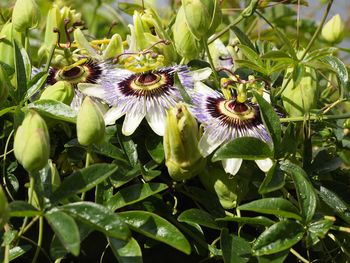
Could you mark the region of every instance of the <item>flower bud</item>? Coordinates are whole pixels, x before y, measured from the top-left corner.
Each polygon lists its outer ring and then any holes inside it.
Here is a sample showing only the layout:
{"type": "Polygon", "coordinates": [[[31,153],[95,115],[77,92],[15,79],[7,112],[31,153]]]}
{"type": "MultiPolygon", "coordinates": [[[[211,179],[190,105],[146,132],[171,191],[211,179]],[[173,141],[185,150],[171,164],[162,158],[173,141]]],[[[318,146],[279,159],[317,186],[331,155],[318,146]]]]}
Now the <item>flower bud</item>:
{"type": "Polygon", "coordinates": [[[79,110],[77,117],[77,134],[78,140],[81,145],[88,146],[94,143],[100,142],[103,138],[105,131],[105,124],[103,116],[100,110],[93,100],[88,97],[86,97],[83,102],[79,110]]]}
{"type": "Polygon", "coordinates": [[[175,22],[173,28],[174,41],[177,52],[183,57],[189,60],[193,59],[197,57],[200,51],[199,45],[198,44],[194,36],[191,32],[186,22],[185,16],[184,9],[183,7],[180,7],[177,14],[175,22]]]}
{"type": "Polygon", "coordinates": [[[185,15],[186,21],[193,35],[198,39],[202,39],[203,37],[207,37],[214,32],[217,27],[221,22],[221,10],[219,6],[218,1],[214,0],[182,0],[182,4],[184,8],[185,15]]]}
{"type": "Polygon", "coordinates": [[[12,18],[13,25],[16,30],[20,32],[23,32],[30,28],[35,28],[39,24],[40,18],[40,10],[38,5],[35,0],[17,0],[14,7],[13,11],[12,18]]]}
{"type": "Polygon", "coordinates": [[[49,159],[49,164],[51,172],[51,178],[52,190],[53,192],[60,186],[61,182],[60,176],[55,164],[50,160],[49,159]]]}
{"type": "MultiPolygon", "coordinates": [[[[315,70],[309,67],[304,67],[301,75],[301,79],[296,83],[291,79],[282,94],[282,98],[284,107],[286,111],[291,117],[302,116],[310,111],[316,105],[317,89],[316,73],[315,70]]],[[[286,76],[290,75],[292,72],[291,68],[286,70],[286,76]]],[[[286,81],[288,81],[288,77],[286,77],[283,82],[282,87],[285,85],[286,81]]]]}
{"type": "Polygon", "coordinates": [[[22,44],[23,43],[22,38],[22,34],[18,32],[13,28],[13,24],[11,23],[6,23],[2,28],[0,32],[0,62],[4,63],[13,68],[14,68],[14,53],[13,40],[16,40],[18,44],[22,44]]]}
{"type": "Polygon", "coordinates": [[[59,101],[68,105],[72,102],[74,95],[74,89],[71,84],[66,81],[59,81],[54,84],[46,88],[42,93],[40,97],[40,99],[49,99],[59,101]]]}
{"type": "Polygon", "coordinates": [[[8,204],[6,196],[1,185],[0,186],[0,229],[2,229],[4,225],[7,221],[8,217],[8,204]]]}
{"type": "Polygon", "coordinates": [[[14,152],[15,156],[20,164],[29,172],[34,172],[39,170],[43,168],[47,163],[49,157],[50,149],[50,142],[48,130],[45,122],[39,114],[33,110],[30,110],[25,117],[22,124],[18,128],[14,140],[14,152]]]}
{"type": "Polygon", "coordinates": [[[6,71],[0,65],[0,105],[7,99],[9,91],[9,80],[6,71]]]}
{"type": "Polygon", "coordinates": [[[122,37],[118,34],[114,34],[111,39],[108,45],[107,46],[103,51],[103,59],[105,60],[116,57],[116,56],[124,52],[122,37]]]}
{"type": "Polygon", "coordinates": [[[344,31],[345,25],[341,18],[339,14],[333,16],[324,26],[321,33],[323,37],[326,41],[334,44],[339,43],[343,40],[344,35],[344,31]]]}
{"type": "Polygon", "coordinates": [[[245,179],[238,176],[233,177],[229,177],[223,170],[215,167],[209,167],[209,169],[202,172],[199,176],[200,180],[204,186],[207,190],[216,194],[221,204],[224,209],[231,209],[237,206],[237,205],[247,192],[248,188],[248,183],[249,181],[245,179]]]}
{"type": "Polygon", "coordinates": [[[194,117],[190,113],[184,104],[180,103],[174,108],[169,109],[167,115],[165,134],[163,140],[165,155],[165,162],[170,176],[177,181],[189,179],[193,177],[202,171],[206,162],[199,152],[198,147],[199,134],[198,125],[194,117]]]}

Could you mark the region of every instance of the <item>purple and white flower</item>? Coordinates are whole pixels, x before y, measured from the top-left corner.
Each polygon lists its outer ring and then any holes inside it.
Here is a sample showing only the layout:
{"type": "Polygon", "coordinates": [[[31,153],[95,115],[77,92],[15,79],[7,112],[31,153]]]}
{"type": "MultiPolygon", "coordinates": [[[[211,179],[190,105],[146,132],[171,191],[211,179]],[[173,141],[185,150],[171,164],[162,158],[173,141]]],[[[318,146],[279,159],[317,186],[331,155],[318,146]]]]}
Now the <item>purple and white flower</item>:
{"type": "MultiPolygon", "coordinates": [[[[204,125],[204,133],[199,142],[199,150],[205,158],[221,145],[236,138],[245,136],[254,137],[271,144],[271,139],[262,122],[260,115],[260,110],[258,105],[253,103],[249,100],[243,103],[239,103],[235,98],[227,99],[219,92],[212,89],[200,82],[198,82],[192,94],[193,105],[191,109],[198,121],[204,125]]],[[[241,158],[230,158],[222,161],[225,172],[234,175],[238,172],[242,162],[241,158]]],[[[271,168],[272,164],[272,159],[255,160],[261,170],[265,172],[271,168]]]]}

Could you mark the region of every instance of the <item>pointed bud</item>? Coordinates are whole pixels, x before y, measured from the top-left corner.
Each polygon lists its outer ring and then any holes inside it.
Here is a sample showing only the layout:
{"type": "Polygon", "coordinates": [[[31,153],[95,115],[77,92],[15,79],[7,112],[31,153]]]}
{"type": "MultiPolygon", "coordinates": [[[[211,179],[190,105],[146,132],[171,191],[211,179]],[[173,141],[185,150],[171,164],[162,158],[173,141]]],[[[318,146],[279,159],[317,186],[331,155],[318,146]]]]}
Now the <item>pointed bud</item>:
{"type": "Polygon", "coordinates": [[[30,110],[25,117],[22,124],[18,128],[14,140],[14,152],[15,156],[20,164],[29,172],[34,172],[39,170],[43,168],[47,163],[49,157],[50,149],[50,143],[48,130],[45,122],[39,114],[33,110],[30,110]]]}
{"type": "Polygon", "coordinates": [[[197,122],[188,110],[185,104],[180,103],[174,108],[168,110],[166,124],[166,128],[164,136],[164,147],[166,164],[170,176],[177,181],[189,179],[193,177],[202,171],[205,165],[206,161],[201,155],[198,149],[198,140],[199,134],[197,122]]]}
{"type": "Polygon", "coordinates": [[[121,36],[118,34],[114,34],[111,39],[109,43],[105,49],[103,51],[103,59],[105,60],[116,57],[118,55],[124,52],[123,42],[121,36]]]}
{"type": "Polygon", "coordinates": [[[47,87],[42,93],[40,97],[40,99],[49,99],[59,101],[68,105],[72,102],[74,95],[74,89],[71,84],[65,81],[59,81],[52,85],[47,87]]]}
{"type": "Polygon", "coordinates": [[[40,21],[40,10],[38,5],[35,0],[17,0],[14,7],[13,11],[12,18],[13,25],[16,30],[20,32],[23,32],[30,28],[34,28],[37,27],[40,21]]]}
{"type": "Polygon", "coordinates": [[[94,143],[100,142],[103,138],[105,131],[105,124],[102,113],[98,107],[93,100],[88,97],[86,97],[83,102],[79,110],[77,118],[77,134],[78,140],[81,145],[88,146],[94,143]]]}
{"type": "Polygon", "coordinates": [[[344,31],[345,25],[341,18],[339,14],[333,16],[324,26],[321,33],[324,39],[328,42],[335,44],[339,43],[343,40],[344,36],[344,31]]]}

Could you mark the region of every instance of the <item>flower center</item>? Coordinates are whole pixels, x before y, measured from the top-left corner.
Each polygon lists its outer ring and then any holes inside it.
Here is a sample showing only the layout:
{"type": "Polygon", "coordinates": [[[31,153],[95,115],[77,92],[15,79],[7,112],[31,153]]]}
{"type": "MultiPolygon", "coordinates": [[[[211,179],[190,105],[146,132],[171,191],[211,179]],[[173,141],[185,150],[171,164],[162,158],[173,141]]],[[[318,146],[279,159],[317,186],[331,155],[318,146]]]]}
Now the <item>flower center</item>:
{"type": "Polygon", "coordinates": [[[143,86],[141,85],[148,86],[152,85],[158,82],[161,78],[162,77],[158,75],[151,72],[147,72],[149,73],[144,73],[139,76],[135,81],[135,84],[138,85],[143,86]]]}
{"type": "Polygon", "coordinates": [[[223,100],[219,102],[219,108],[220,112],[230,118],[240,120],[244,120],[251,119],[255,117],[255,112],[253,108],[247,104],[245,103],[238,103],[237,101],[231,100],[223,100]]]}
{"type": "Polygon", "coordinates": [[[62,76],[69,79],[74,78],[75,78],[79,77],[82,73],[82,71],[80,67],[77,66],[72,68],[65,70],[67,69],[63,69],[62,76]]]}
{"type": "Polygon", "coordinates": [[[155,90],[160,89],[165,85],[168,83],[166,75],[161,73],[146,72],[138,75],[134,79],[131,83],[130,87],[134,90],[145,91],[151,91],[155,90]]]}

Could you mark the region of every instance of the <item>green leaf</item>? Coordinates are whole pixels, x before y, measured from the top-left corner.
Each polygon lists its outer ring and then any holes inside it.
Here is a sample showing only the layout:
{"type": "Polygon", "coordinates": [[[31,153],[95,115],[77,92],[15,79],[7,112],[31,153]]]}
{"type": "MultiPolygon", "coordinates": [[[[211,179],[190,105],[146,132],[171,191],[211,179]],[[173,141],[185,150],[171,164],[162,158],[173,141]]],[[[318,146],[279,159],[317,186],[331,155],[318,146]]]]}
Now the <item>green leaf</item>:
{"type": "Polygon", "coordinates": [[[184,253],[189,255],[191,251],[191,247],[188,241],[182,233],[174,226],[166,220],[159,216],[155,214],[149,212],[143,211],[130,211],[119,213],[119,216],[129,225],[131,229],[146,236],[156,240],[164,243],[175,248],[184,253]]]}
{"type": "Polygon", "coordinates": [[[9,254],[9,261],[12,261],[26,253],[33,247],[29,245],[20,245],[22,246],[17,246],[10,249],[9,254]]]}
{"type": "Polygon", "coordinates": [[[350,210],[348,206],[337,194],[323,186],[321,186],[320,189],[319,193],[318,193],[320,197],[334,212],[346,222],[350,225],[350,210]]]}
{"type": "Polygon", "coordinates": [[[269,214],[290,218],[293,218],[297,220],[301,220],[301,216],[299,214],[298,210],[292,203],[287,200],[283,198],[264,198],[262,199],[256,200],[246,204],[239,206],[239,210],[244,211],[252,211],[260,213],[269,214]]]}
{"type": "Polygon", "coordinates": [[[128,163],[124,154],[122,150],[112,144],[108,142],[104,142],[97,144],[93,144],[92,151],[105,156],[121,161],[125,163],[128,163]]]}
{"type": "Polygon", "coordinates": [[[314,50],[308,53],[304,60],[306,62],[312,61],[314,60],[321,59],[327,56],[330,56],[338,50],[337,48],[333,47],[324,47],[326,48],[322,48],[314,50]]]}
{"type": "Polygon", "coordinates": [[[254,137],[241,137],[233,140],[225,144],[218,149],[214,154],[212,158],[213,162],[220,160],[232,158],[240,158],[248,160],[256,160],[268,158],[272,158],[272,153],[269,145],[262,141],[254,137]]]}
{"type": "Polygon", "coordinates": [[[249,242],[242,238],[234,235],[229,234],[227,228],[223,228],[221,233],[220,240],[221,247],[224,261],[224,263],[243,263],[248,262],[251,256],[251,247],[249,242]]]}
{"type": "Polygon", "coordinates": [[[208,213],[202,210],[192,208],[194,209],[189,209],[183,212],[178,216],[177,220],[180,222],[193,223],[201,225],[209,228],[216,229],[220,230],[222,227],[216,222],[214,217],[208,213]]]}
{"type": "Polygon", "coordinates": [[[292,176],[296,189],[299,203],[301,210],[301,214],[304,220],[304,224],[310,222],[315,212],[316,208],[316,194],[312,185],[308,178],[308,177],[305,171],[297,165],[292,163],[288,161],[283,161],[285,162],[281,162],[281,170],[285,171],[288,174],[292,176]]]}
{"type": "Polygon", "coordinates": [[[320,220],[313,222],[312,222],[308,225],[307,232],[306,244],[308,248],[310,248],[316,245],[320,240],[324,238],[330,229],[333,225],[334,221],[329,219],[320,219],[320,220]]]}
{"type": "Polygon", "coordinates": [[[10,203],[9,204],[9,213],[10,217],[31,217],[38,216],[42,214],[41,211],[37,210],[35,207],[28,203],[24,201],[14,201],[10,203]]]}
{"type": "Polygon", "coordinates": [[[49,224],[61,242],[67,251],[71,252],[73,255],[78,256],[80,251],[80,239],[78,227],[73,218],[63,212],[55,209],[49,211],[45,214],[45,218],[46,218],[49,224]]]}
{"type": "Polygon", "coordinates": [[[250,61],[254,61],[258,66],[263,67],[264,67],[264,64],[261,59],[259,55],[255,50],[256,49],[251,49],[251,48],[245,45],[239,44],[237,46],[246,58],[250,61]]]}
{"type": "Polygon", "coordinates": [[[133,168],[131,170],[129,166],[127,170],[126,168],[121,166],[110,178],[110,179],[112,183],[115,188],[118,188],[127,183],[133,179],[141,175],[141,169],[138,165],[133,168]]]}
{"type": "Polygon", "coordinates": [[[132,167],[135,167],[137,164],[138,166],[138,159],[137,146],[129,136],[120,135],[122,144],[125,152],[128,157],[130,163],[132,167]]]}
{"type": "Polygon", "coordinates": [[[348,72],[346,66],[338,57],[333,56],[330,56],[323,58],[321,61],[326,63],[329,64],[336,73],[343,87],[345,87],[346,86],[348,81],[349,81],[349,77],[348,72]]]}
{"type": "Polygon", "coordinates": [[[286,251],[283,251],[270,255],[259,256],[258,258],[258,262],[261,263],[283,263],[287,257],[289,253],[289,250],[284,250],[286,251]]]}
{"type": "Polygon", "coordinates": [[[143,184],[134,184],[119,191],[107,201],[106,206],[111,210],[115,210],[120,208],[143,200],[168,188],[167,184],[159,183],[147,183],[143,184]]]}
{"type": "Polygon", "coordinates": [[[72,123],[75,123],[76,121],[77,112],[75,111],[69,106],[61,102],[53,100],[45,99],[46,100],[38,100],[29,104],[27,108],[34,109],[44,116],[48,117],[53,119],[60,120],[72,123]]]}
{"type": "Polygon", "coordinates": [[[113,238],[108,238],[108,241],[111,248],[113,252],[119,263],[141,263],[143,262],[142,257],[142,252],[140,247],[136,240],[133,238],[128,239],[130,240],[125,241],[113,238]]]}
{"type": "Polygon", "coordinates": [[[142,6],[137,4],[124,2],[119,2],[118,4],[118,8],[127,14],[132,16],[133,15],[135,11],[143,12],[144,10],[142,6]]]}
{"type": "Polygon", "coordinates": [[[254,256],[259,256],[273,254],[290,248],[297,243],[303,238],[304,233],[304,229],[302,225],[296,222],[289,220],[283,220],[273,225],[263,232],[256,240],[253,245],[252,249],[254,256]]]}
{"type": "Polygon", "coordinates": [[[264,194],[278,190],[282,188],[285,184],[285,178],[284,174],[280,168],[280,165],[277,163],[275,163],[272,168],[268,171],[265,178],[260,186],[258,190],[260,194],[264,194]]]}
{"type": "Polygon", "coordinates": [[[270,226],[275,223],[275,222],[270,219],[266,217],[261,216],[253,217],[238,217],[226,216],[228,217],[214,219],[217,221],[231,221],[236,222],[242,224],[257,225],[268,226],[266,227],[270,226]]]}
{"type": "Polygon", "coordinates": [[[282,51],[276,50],[272,51],[270,51],[264,54],[260,57],[262,59],[273,60],[291,62],[289,63],[293,62],[293,58],[292,58],[286,53],[282,51]]]}
{"type": "Polygon", "coordinates": [[[156,136],[155,137],[152,133],[152,136],[147,136],[145,143],[146,147],[146,148],[152,159],[158,163],[164,162],[163,161],[165,156],[164,151],[164,149],[162,141],[162,137],[156,136]]]}
{"type": "Polygon", "coordinates": [[[280,39],[284,42],[285,46],[289,52],[289,53],[294,60],[298,60],[295,50],[289,39],[280,29],[276,28],[274,28],[274,31],[279,38],[280,39]]]}
{"type": "Polygon", "coordinates": [[[77,202],[61,206],[60,209],[61,210],[94,229],[100,231],[108,236],[113,237],[124,240],[128,239],[130,235],[130,232],[126,224],[122,221],[120,217],[107,208],[101,205],[95,203],[89,202],[77,202]]]}
{"type": "Polygon", "coordinates": [[[269,73],[266,68],[258,65],[253,62],[252,62],[248,60],[244,60],[240,59],[239,61],[238,59],[234,61],[241,67],[245,67],[252,70],[259,72],[265,75],[269,75],[267,74],[269,73]]]}
{"type": "Polygon", "coordinates": [[[233,30],[238,39],[239,39],[240,43],[244,45],[249,47],[250,49],[255,50],[255,48],[253,44],[250,40],[248,36],[237,27],[232,25],[231,30],[233,30]]]}
{"type": "Polygon", "coordinates": [[[263,121],[264,124],[270,135],[274,145],[275,153],[275,155],[278,151],[281,141],[281,127],[280,120],[275,110],[261,95],[256,92],[254,92],[254,96],[258,102],[258,103],[260,107],[260,111],[263,121]]]}
{"type": "Polygon", "coordinates": [[[69,197],[73,195],[87,191],[91,189],[113,174],[119,168],[113,164],[95,164],[88,167],[75,172],[68,177],[64,179],[62,183],[54,193],[53,192],[52,198],[55,202],[69,197]]]}
{"type": "Polygon", "coordinates": [[[27,87],[27,83],[26,70],[24,62],[24,58],[22,55],[21,49],[15,39],[13,39],[14,53],[15,64],[16,82],[16,90],[17,100],[19,101],[23,98],[25,93],[26,93],[27,87]]]}
{"type": "Polygon", "coordinates": [[[25,98],[25,100],[29,99],[45,85],[47,78],[49,74],[46,72],[39,72],[39,73],[34,76],[34,77],[28,84],[29,89],[27,91],[25,98]]]}

